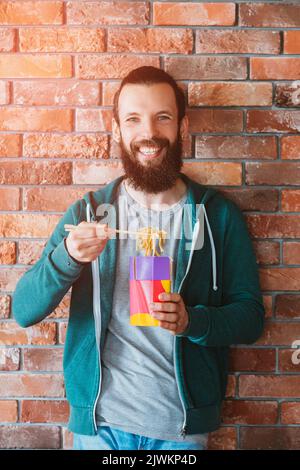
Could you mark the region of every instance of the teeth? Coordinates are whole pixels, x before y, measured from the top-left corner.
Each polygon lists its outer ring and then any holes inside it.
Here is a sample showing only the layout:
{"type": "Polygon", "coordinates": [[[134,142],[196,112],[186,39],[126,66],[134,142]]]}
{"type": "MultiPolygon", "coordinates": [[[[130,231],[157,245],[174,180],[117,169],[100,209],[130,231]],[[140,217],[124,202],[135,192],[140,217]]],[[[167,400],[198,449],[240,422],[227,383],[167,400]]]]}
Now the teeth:
{"type": "Polygon", "coordinates": [[[161,148],[140,148],[140,151],[145,154],[153,154],[157,153],[160,149],[161,148]]]}

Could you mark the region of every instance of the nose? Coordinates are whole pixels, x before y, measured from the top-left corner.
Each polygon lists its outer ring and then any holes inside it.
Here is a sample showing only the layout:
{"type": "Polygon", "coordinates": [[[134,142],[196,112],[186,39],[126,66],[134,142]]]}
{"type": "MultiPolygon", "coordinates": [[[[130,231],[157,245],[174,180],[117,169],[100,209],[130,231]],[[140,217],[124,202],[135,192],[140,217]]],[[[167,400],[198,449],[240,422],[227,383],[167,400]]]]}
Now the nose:
{"type": "Polygon", "coordinates": [[[151,118],[147,118],[149,119],[145,119],[142,126],[142,133],[141,137],[147,139],[152,139],[155,135],[156,137],[156,128],[155,124],[151,118]]]}

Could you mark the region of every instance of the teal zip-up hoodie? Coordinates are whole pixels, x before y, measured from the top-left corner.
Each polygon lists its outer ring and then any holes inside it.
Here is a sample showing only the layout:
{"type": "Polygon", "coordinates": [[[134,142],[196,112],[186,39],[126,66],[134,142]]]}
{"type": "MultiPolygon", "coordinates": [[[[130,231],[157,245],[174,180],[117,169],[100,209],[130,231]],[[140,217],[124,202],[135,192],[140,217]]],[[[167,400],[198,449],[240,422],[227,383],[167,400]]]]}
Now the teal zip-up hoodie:
{"type": "MultiPolygon", "coordinates": [[[[234,344],[252,344],[262,335],[264,320],[264,308],[260,291],[256,259],[243,215],[237,205],[213,189],[200,185],[181,173],[182,180],[187,184],[187,205],[192,211],[184,211],[184,222],[178,248],[176,276],[173,291],[181,294],[189,316],[189,324],[182,334],[174,336],[174,357],[175,375],[184,416],[182,434],[195,434],[215,431],[221,424],[221,407],[227,384],[229,347],[234,344]],[[192,240],[186,237],[186,224],[190,224],[193,236],[192,240]]],[[[96,435],[95,410],[101,387],[101,358],[107,329],[111,316],[117,249],[117,238],[109,239],[103,252],[94,262],[81,265],[70,257],[66,249],[64,240],[67,235],[63,224],[78,224],[82,221],[100,221],[103,216],[97,216],[97,208],[103,204],[111,204],[116,200],[118,186],[122,180],[122,176],[100,190],[88,193],[69,208],[56,227],[37,263],[27,271],[19,281],[13,295],[12,308],[15,319],[21,327],[29,327],[41,321],[51,314],[72,286],[69,320],[66,337],[63,363],[66,394],[70,407],[69,431],[89,435],[96,435]]]]}

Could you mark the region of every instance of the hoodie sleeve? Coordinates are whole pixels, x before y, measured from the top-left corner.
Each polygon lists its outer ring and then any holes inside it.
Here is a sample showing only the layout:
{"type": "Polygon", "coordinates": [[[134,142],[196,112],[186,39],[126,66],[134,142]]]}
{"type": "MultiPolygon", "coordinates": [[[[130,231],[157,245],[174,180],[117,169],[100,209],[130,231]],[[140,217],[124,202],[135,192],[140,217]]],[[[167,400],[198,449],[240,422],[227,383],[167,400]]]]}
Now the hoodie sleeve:
{"type": "Polygon", "coordinates": [[[83,201],[79,200],[72,205],[58,223],[55,229],[46,245],[38,262],[24,274],[18,283],[12,297],[12,309],[15,320],[22,327],[28,327],[39,322],[52,313],[72,285],[80,275],[83,266],[70,257],[65,247],[64,238],[67,234],[64,229],[64,224],[77,224],[81,214],[83,201]]]}
{"type": "Polygon", "coordinates": [[[223,256],[222,294],[222,304],[218,307],[207,305],[186,306],[189,317],[189,323],[187,328],[180,336],[188,337],[190,341],[203,346],[221,347],[236,344],[252,344],[261,336],[263,330],[265,313],[260,289],[256,259],[249,233],[242,213],[236,204],[228,200],[223,256]]]}

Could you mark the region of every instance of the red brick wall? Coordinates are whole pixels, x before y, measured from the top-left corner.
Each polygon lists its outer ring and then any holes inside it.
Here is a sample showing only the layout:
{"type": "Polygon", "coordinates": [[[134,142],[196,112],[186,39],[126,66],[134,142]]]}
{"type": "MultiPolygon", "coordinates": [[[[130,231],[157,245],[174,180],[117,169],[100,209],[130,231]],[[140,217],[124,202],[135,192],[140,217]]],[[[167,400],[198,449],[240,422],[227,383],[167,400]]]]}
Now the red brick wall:
{"type": "Polygon", "coordinates": [[[2,1],[0,5],[0,377],[0,448],[69,448],[73,437],[66,430],[68,407],[65,400],[62,370],[62,352],[68,318],[69,295],[46,321],[27,329],[21,329],[14,321],[10,306],[11,295],[18,279],[39,256],[47,238],[65,209],[89,189],[104,184],[121,174],[118,151],[111,143],[111,107],[113,94],[121,78],[132,68],[146,64],[160,66],[171,73],[186,91],[190,121],[190,138],[184,145],[185,172],[201,183],[214,186],[238,203],[244,212],[255,247],[268,319],[263,337],[255,345],[232,348],[230,376],[221,428],[210,436],[210,449],[300,449],[300,365],[292,363],[292,343],[300,338],[300,223],[300,166],[300,108],[300,3],[279,1],[260,3],[239,1],[230,3],[118,1],[2,1]]]}

